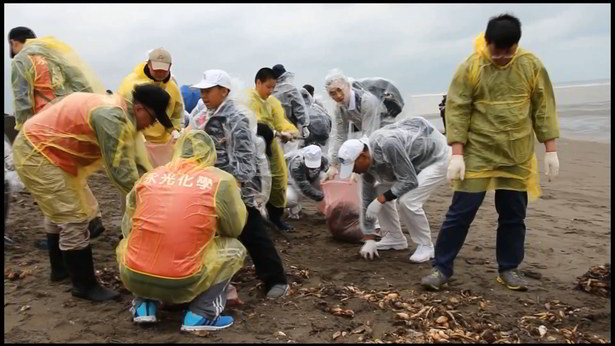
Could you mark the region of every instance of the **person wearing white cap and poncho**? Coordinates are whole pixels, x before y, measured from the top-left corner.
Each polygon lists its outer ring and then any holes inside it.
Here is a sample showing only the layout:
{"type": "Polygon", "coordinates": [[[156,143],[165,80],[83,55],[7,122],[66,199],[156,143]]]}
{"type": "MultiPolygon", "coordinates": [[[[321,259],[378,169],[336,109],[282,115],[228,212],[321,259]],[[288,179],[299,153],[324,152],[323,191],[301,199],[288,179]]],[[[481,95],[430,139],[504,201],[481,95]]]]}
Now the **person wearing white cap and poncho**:
{"type": "Polygon", "coordinates": [[[316,145],[310,145],[306,147],[292,152],[288,161],[289,181],[290,183],[287,190],[287,207],[289,210],[289,217],[295,219],[299,219],[299,214],[301,207],[299,200],[302,195],[318,202],[323,200],[324,195],[319,182],[324,178],[324,173],[328,168],[328,161],[326,157],[322,156],[322,152],[320,147],[316,145]]]}
{"type": "MultiPolygon", "coordinates": [[[[263,282],[268,298],[280,298],[288,292],[289,287],[281,258],[266,231],[263,219],[258,208],[267,202],[271,181],[267,160],[264,154],[267,144],[258,137],[257,124],[254,114],[246,107],[237,104],[229,95],[232,85],[230,76],[224,70],[212,69],[204,72],[202,80],[191,87],[199,90],[206,109],[192,118],[187,130],[194,128],[204,130],[214,141],[217,158],[215,166],[233,175],[240,186],[242,199],[246,205],[248,217],[239,239],[246,248],[255,266],[257,277],[263,282]]],[[[271,139],[274,135],[270,130],[271,139]]]]}
{"type": "Polygon", "coordinates": [[[378,250],[393,249],[401,250],[408,247],[407,241],[401,230],[399,219],[400,215],[414,242],[419,246],[410,258],[411,262],[420,263],[425,262],[434,257],[434,251],[429,224],[422,206],[434,190],[446,180],[447,166],[451,150],[447,145],[445,137],[423,118],[416,117],[391,124],[373,132],[370,136],[346,141],[339,149],[338,156],[341,163],[340,179],[348,179],[352,173],[362,174],[362,198],[361,229],[365,235],[365,243],[360,252],[363,257],[372,259],[378,255],[378,250]],[[374,239],[374,222],[377,217],[380,222],[384,235],[378,243],[374,239]],[[393,207],[398,204],[397,212],[393,207]]]}

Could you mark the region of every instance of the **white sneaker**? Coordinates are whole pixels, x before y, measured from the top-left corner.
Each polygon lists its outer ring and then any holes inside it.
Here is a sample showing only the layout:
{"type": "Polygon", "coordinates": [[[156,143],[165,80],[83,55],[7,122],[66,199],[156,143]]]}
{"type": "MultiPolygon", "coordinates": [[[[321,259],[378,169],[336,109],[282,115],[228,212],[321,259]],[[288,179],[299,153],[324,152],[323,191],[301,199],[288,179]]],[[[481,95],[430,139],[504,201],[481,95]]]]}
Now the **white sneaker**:
{"type": "Polygon", "coordinates": [[[416,250],[412,256],[408,259],[412,262],[417,263],[423,263],[428,261],[433,258],[434,258],[434,247],[432,246],[422,245],[418,245],[416,250]]]}
{"type": "Polygon", "coordinates": [[[403,250],[408,248],[408,243],[406,238],[402,233],[395,235],[391,232],[387,232],[381,239],[380,241],[376,242],[377,248],[379,250],[386,250],[390,249],[399,250],[403,250]]]}

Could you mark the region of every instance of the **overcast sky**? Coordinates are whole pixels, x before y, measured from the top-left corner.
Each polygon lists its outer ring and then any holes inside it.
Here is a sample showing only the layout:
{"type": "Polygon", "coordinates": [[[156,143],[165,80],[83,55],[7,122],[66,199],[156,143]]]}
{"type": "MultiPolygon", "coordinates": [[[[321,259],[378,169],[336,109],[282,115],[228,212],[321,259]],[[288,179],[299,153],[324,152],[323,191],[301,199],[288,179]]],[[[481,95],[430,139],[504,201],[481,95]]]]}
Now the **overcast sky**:
{"type": "Polygon", "coordinates": [[[12,113],[9,48],[6,38],[10,29],[17,26],[28,26],[40,37],[50,35],[67,43],[95,70],[107,89],[116,90],[122,80],[139,62],[144,61],[148,50],[162,46],[171,52],[173,61],[172,70],[179,84],[193,84],[200,80],[203,70],[216,68],[225,70],[233,77],[243,82],[242,87],[252,87],[254,75],[259,68],[280,63],[296,74],[295,85],[300,86],[307,83],[314,85],[317,93],[324,94],[324,78],[330,69],[339,68],[348,76],[358,78],[379,76],[393,80],[403,95],[437,93],[445,91],[458,64],[470,54],[474,37],[485,29],[489,17],[505,12],[515,14],[522,23],[521,46],[535,53],[544,63],[554,83],[572,81],[610,78],[611,47],[610,30],[610,4],[496,4],[254,4],[4,4],[5,46],[4,50],[5,112],[12,113]]]}

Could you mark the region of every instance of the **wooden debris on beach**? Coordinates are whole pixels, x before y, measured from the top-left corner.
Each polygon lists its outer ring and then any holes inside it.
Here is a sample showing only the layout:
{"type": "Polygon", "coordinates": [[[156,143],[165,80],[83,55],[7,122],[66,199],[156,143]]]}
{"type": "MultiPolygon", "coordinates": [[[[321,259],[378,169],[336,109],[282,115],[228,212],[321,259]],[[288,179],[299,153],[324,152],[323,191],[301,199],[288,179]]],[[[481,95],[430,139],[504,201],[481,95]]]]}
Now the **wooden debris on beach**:
{"type": "Polygon", "coordinates": [[[602,297],[611,297],[611,292],[610,281],[611,273],[610,264],[604,264],[606,265],[593,266],[582,276],[578,278],[576,289],[578,289],[602,297]]]}

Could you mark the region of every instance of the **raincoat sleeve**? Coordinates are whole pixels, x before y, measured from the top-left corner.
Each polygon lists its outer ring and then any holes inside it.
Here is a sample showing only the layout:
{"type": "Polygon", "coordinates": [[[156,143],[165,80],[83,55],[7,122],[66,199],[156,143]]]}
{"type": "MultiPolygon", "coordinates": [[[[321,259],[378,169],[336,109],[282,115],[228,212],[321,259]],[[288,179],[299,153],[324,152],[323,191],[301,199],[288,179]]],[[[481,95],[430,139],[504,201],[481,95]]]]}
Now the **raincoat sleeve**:
{"type": "Polygon", "coordinates": [[[290,95],[291,109],[293,110],[293,114],[298,124],[301,128],[306,127],[310,124],[309,113],[306,105],[299,91],[295,87],[290,91],[290,95]]]}
{"type": "Polygon", "coordinates": [[[267,101],[271,104],[272,108],[273,122],[273,126],[276,131],[280,132],[284,132],[286,131],[291,132],[298,133],[298,129],[289,121],[288,121],[284,115],[284,110],[282,106],[280,101],[276,98],[272,96],[270,96],[267,101]]]}
{"type": "Polygon", "coordinates": [[[184,119],[184,108],[183,103],[181,97],[175,103],[175,107],[172,115],[170,119],[174,129],[178,131],[182,130],[182,123],[184,119]]]}
{"type": "Polygon", "coordinates": [[[135,159],[135,147],[134,134],[129,125],[122,109],[116,108],[100,107],[93,111],[91,115],[90,123],[96,135],[102,155],[103,165],[109,177],[116,186],[125,194],[131,190],[139,177],[139,173],[135,159]]]}
{"type": "Polygon", "coordinates": [[[348,139],[349,124],[349,120],[342,116],[340,108],[336,107],[334,114],[335,119],[336,123],[336,133],[334,141],[332,148],[331,156],[332,160],[331,164],[335,165],[339,165],[338,154],[339,149],[344,142],[348,139]]]}
{"type": "Polygon", "coordinates": [[[466,145],[470,123],[470,119],[472,103],[472,94],[473,90],[469,81],[468,63],[466,62],[459,66],[449,87],[448,91],[445,111],[446,133],[448,144],[459,143],[466,145]]]}
{"type": "Polygon", "coordinates": [[[559,128],[556,110],[555,99],[553,89],[547,72],[541,62],[539,64],[536,81],[531,98],[531,117],[535,133],[538,141],[542,143],[552,139],[559,138],[559,128]]]}
{"type": "Polygon", "coordinates": [[[234,178],[229,174],[224,174],[228,176],[226,179],[221,180],[216,195],[216,205],[215,205],[218,217],[218,234],[223,237],[227,237],[238,238],[242,231],[247,221],[247,210],[245,205],[242,200],[240,190],[234,178]]]}
{"type": "Polygon", "coordinates": [[[19,131],[25,121],[34,115],[34,105],[30,86],[24,74],[26,71],[30,71],[34,68],[29,58],[20,56],[12,61],[12,72],[11,70],[12,87],[14,95],[16,125],[15,129],[19,131]]]}
{"type": "MultiPolygon", "coordinates": [[[[405,149],[401,143],[392,139],[385,139],[382,145],[384,160],[386,162],[392,167],[396,180],[390,190],[395,198],[399,197],[411,190],[415,189],[418,185],[418,179],[416,171],[405,149]]],[[[385,193],[385,197],[391,195],[386,193],[385,193]]],[[[387,201],[392,199],[387,197],[387,201]]]]}
{"type": "Polygon", "coordinates": [[[307,176],[306,168],[302,161],[303,161],[302,156],[296,156],[290,160],[289,164],[289,168],[290,174],[294,180],[300,190],[302,194],[311,199],[316,201],[320,201],[324,199],[324,193],[320,190],[316,188],[308,181],[307,176]]]}
{"type": "Polygon", "coordinates": [[[125,212],[122,219],[121,229],[123,237],[127,239],[132,230],[132,220],[134,213],[136,205],[136,194],[134,186],[129,193],[125,198],[126,198],[125,212]]]}
{"type": "Polygon", "coordinates": [[[242,117],[232,125],[231,134],[231,152],[230,154],[232,158],[231,163],[233,166],[233,176],[242,184],[247,182],[253,178],[256,174],[255,151],[255,146],[252,137],[252,133],[249,126],[249,121],[247,117],[242,117]]]}
{"type": "Polygon", "coordinates": [[[366,218],[366,214],[367,208],[372,201],[376,198],[375,179],[370,173],[364,173],[362,176],[362,184],[361,195],[362,199],[361,210],[361,229],[364,234],[373,234],[375,227],[374,220],[370,220],[366,218]]]}

